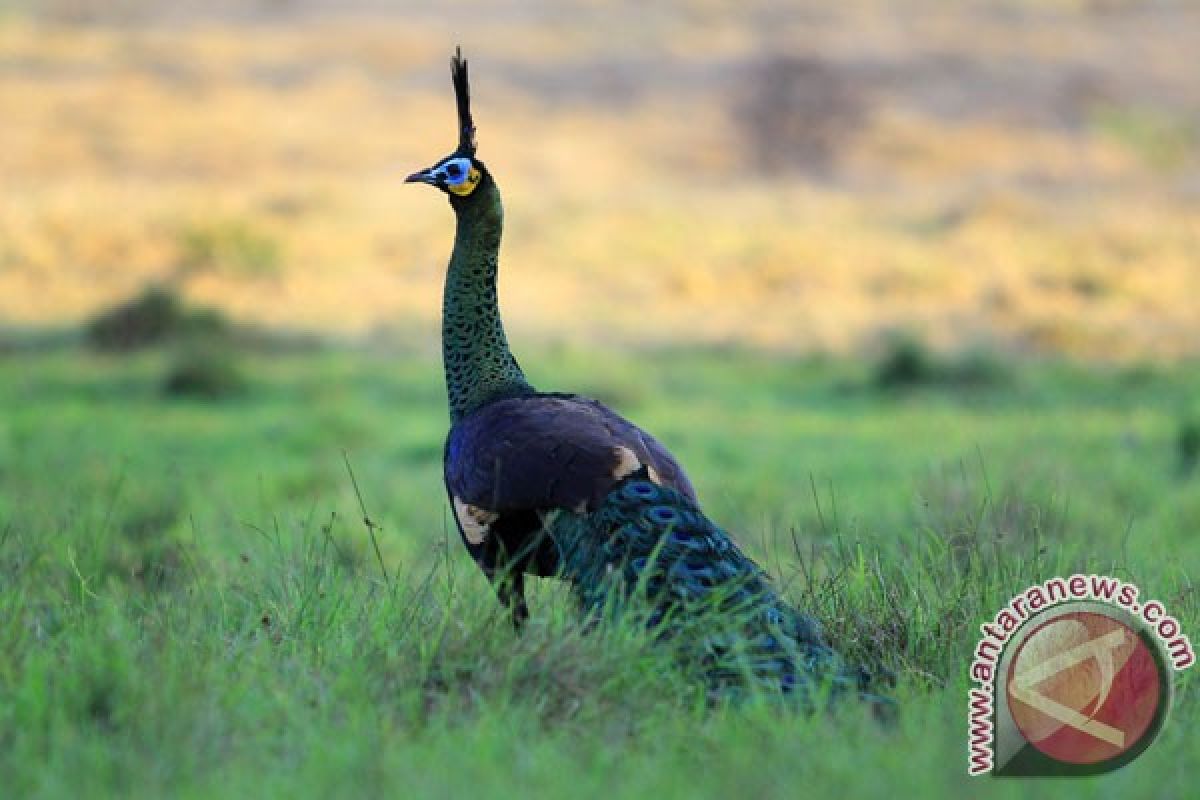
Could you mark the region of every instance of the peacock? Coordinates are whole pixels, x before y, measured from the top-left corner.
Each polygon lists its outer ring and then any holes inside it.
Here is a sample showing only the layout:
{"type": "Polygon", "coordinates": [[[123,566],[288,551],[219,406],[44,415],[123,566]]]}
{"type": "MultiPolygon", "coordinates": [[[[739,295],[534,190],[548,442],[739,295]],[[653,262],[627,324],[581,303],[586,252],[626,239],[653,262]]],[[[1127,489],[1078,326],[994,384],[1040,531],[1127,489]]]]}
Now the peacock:
{"type": "Polygon", "coordinates": [[[730,536],[702,514],[692,482],[672,454],[654,437],[598,401],[577,394],[538,391],[529,383],[508,344],[497,301],[497,272],[504,217],[500,193],[493,175],[479,158],[470,104],[468,66],[458,49],[450,62],[458,117],[458,148],[435,164],[406,177],[407,182],[428,184],[445,192],[456,217],[456,231],[444,287],[441,335],[451,427],[444,446],[444,484],[461,539],[520,629],[529,616],[524,583],[526,574],[567,579],[586,612],[595,617],[638,604],[655,634],[674,643],[690,668],[698,670],[714,699],[757,690],[798,697],[811,707],[824,685],[832,695],[868,692],[869,672],[847,666],[827,644],[815,620],[784,602],[761,569],[739,549],[730,536]]]}

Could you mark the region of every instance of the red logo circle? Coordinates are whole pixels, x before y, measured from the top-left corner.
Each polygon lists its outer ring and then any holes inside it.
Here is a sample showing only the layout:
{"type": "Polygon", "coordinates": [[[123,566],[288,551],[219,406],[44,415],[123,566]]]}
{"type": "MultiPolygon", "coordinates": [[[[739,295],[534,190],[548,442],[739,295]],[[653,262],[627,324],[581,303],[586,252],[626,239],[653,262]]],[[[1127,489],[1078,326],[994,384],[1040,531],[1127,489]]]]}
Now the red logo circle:
{"type": "Polygon", "coordinates": [[[1152,726],[1166,697],[1155,654],[1140,635],[1126,624],[1100,612],[1075,611],[1058,615],[1035,628],[1020,646],[1010,664],[1005,685],[1012,717],[1025,740],[1046,756],[1066,764],[1095,764],[1120,757],[1156,732],[1152,726]]]}

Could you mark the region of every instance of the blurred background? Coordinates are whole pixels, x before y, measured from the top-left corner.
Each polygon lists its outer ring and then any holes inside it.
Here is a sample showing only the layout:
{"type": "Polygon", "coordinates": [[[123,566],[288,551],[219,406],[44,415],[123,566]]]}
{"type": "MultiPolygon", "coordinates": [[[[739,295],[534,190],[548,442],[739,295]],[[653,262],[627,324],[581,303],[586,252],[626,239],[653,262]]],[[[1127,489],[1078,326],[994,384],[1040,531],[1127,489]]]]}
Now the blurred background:
{"type": "MultiPolygon", "coordinates": [[[[1025,585],[1074,570],[1119,575],[1163,602],[1193,637],[1200,628],[1200,490],[1200,5],[1192,0],[932,0],[575,2],[342,0],[0,0],[0,699],[0,782],[16,796],[344,796],[349,785],[428,796],[697,796],[693,783],[726,795],[794,797],[797,784],[831,796],[882,796],[906,784],[931,797],[976,796],[962,771],[964,674],[980,625],[1025,585]],[[825,629],[846,656],[893,669],[905,712],[895,737],[775,714],[768,725],[707,713],[631,640],[582,635],[558,582],[536,582],[531,626],[517,638],[460,542],[441,490],[446,411],[437,319],[455,220],[442,195],[402,179],[449,153],[457,140],[448,58],[459,43],[470,60],[480,155],[498,179],[508,209],[499,291],[513,347],[534,386],[594,395],[655,434],[687,468],[705,508],[825,629]]],[[[1185,683],[1155,748],[1098,790],[1131,797],[1190,796],[1198,705],[1185,683]]],[[[1026,798],[1028,787],[992,782],[990,792],[1026,798]]]]}
{"type": "Polygon", "coordinates": [[[433,341],[453,220],[444,203],[401,179],[452,149],[455,129],[446,62],[458,42],[472,61],[480,151],[504,189],[508,220],[501,298],[512,330],[539,339],[640,343],[736,343],[795,352],[856,353],[901,330],[939,348],[987,347],[1020,354],[1065,354],[1093,359],[1174,359],[1200,352],[1200,121],[1200,10],[1193,2],[1090,0],[982,2],[727,2],[423,3],[376,0],[3,0],[0,10],[0,321],[8,328],[75,324],[155,283],[247,323],[356,336],[401,331],[404,338],[433,341]]]}

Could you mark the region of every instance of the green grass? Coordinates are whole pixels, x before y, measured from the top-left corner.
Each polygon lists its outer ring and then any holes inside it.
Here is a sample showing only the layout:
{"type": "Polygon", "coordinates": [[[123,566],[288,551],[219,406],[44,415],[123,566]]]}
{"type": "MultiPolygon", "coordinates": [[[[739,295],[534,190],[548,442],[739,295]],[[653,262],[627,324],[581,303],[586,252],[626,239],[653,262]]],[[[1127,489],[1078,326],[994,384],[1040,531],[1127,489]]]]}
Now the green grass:
{"type": "Polygon", "coordinates": [[[1200,606],[1190,584],[1200,562],[1200,476],[1180,469],[1180,434],[1197,417],[1200,376],[1194,366],[1103,369],[1057,364],[1008,365],[985,383],[930,380],[882,386],[870,365],[790,359],[740,351],[616,353],[550,347],[523,353],[536,384],[595,393],[656,433],[688,466],[707,509],[820,616],[844,650],[896,669],[902,717],[887,731],[851,710],[833,717],[801,718],[758,707],[706,710],[698,693],[639,632],[620,625],[584,634],[560,586],[538,585],[531,627],[516,637],[453,533],[439,479],[445,416],[438,363],[424,348],[241,353],[244,390],[217,401],[167,395],[162,387],[172,354],[153,351],[127,357],[88,354],[60,345],[0,350],[0,785],[13,797],[309,796],[495,797],[991,795],[1190,796],[1197,756],[1195,682],[1182,681],[1167,729],[1147,755],[1118,773],[1095,779],[1034,784],[967,779],[965,772],[965,672],[977,625],[1032,580],[1082,567],[1128,576],[1167,602],[1193,637],[1200,635],[1200,606]],[[386,581],[364,525],[342,453],[349,459],[378,534],[386,581]]]}

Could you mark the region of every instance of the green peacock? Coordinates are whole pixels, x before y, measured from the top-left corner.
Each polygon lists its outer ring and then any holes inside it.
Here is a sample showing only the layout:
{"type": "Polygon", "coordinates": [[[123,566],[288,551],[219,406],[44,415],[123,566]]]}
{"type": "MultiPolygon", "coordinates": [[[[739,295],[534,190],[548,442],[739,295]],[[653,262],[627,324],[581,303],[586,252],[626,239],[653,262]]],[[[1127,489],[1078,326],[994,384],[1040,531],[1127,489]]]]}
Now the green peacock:
{"type": "Polygon", "coordinates": [[[405,179],[445,191],[456,217],[456,230],[444,288],[442,324],[443,357],[451,426],[444,449],[444,481],[461,539],[510,611],[518,629],[529,615],[524,589],[526,574],[567,579],[586,612],[595,617],[636,608],[657,636],[674,644],[686,668],[700,675],[714,699],[756,692],[795,698],[809,708],[822,697],[855,694],[870,697],[871,676],[865,669],[849,667],[827,644],[816,621],[784,602],[762,570],[740,550],[731,537],[701,512],[692,483],[671,453],[652,436],[596,400],[573,394],[538,391],[530,384],[509,348],[497,302],[497,269],[504,219],[500,193],[493,175],[479,158],[470,106],[467,63],[456,50],[451,67],[460,136],[455,152],[405,179]]]}

